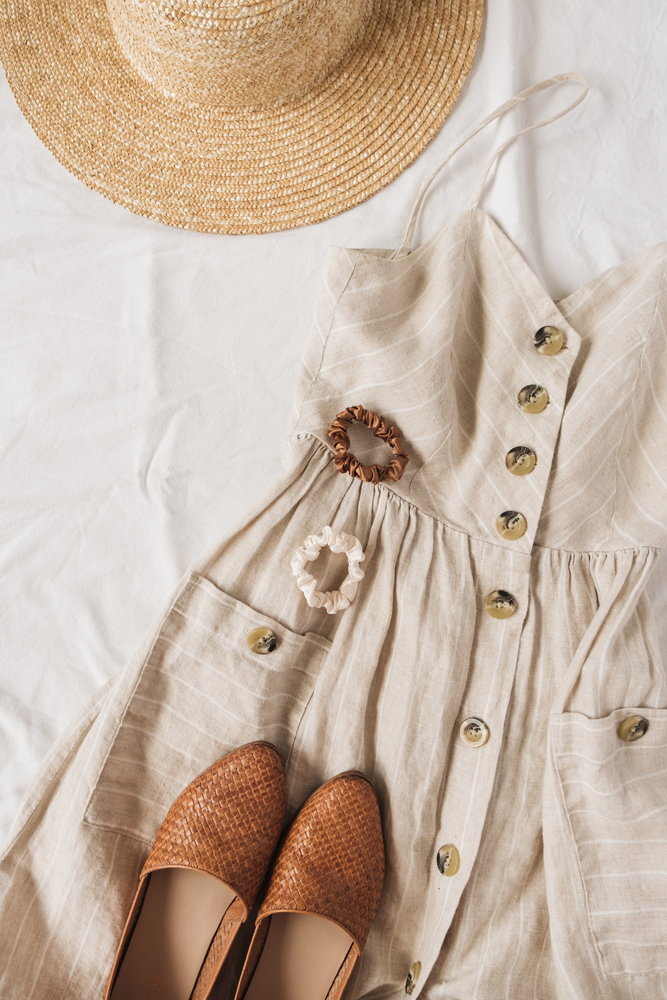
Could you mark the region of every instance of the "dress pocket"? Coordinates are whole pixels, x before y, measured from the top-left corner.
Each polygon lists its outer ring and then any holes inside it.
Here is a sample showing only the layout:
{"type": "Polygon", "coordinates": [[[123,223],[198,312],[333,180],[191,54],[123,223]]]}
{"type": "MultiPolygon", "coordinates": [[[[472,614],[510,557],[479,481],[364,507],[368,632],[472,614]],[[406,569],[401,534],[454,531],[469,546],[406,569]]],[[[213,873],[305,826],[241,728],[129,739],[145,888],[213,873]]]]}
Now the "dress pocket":
{"type": "Polygon", "coordinates": [[[625,708],[597,721],[572,712],[552,719],[553,746],[562,795],[580,871],[591,930],[600,955],[603,971],[608,975],[645,974],[667,968],[667,709],[625,708]],[[644,736],[628,743],[619,736],[619,726],[626,734],[632,716],[644,718],[649,724],[644,736]]]}
{"type": "Polygon", "coordinates": [[[266,740],[277,746],[285,764],[330,642],[314,634],[298,635],[224,593],[200,575],[193,575],[179,592],[154,641],[116,731],[86,807],[84,822],[151,843],[171,803],[194,776],[232,749],[253,740],[266,740]],[[250,650],[247,639],[250,632],[264,625],[276,634],[276,647],[264,654],[250,650]]]}

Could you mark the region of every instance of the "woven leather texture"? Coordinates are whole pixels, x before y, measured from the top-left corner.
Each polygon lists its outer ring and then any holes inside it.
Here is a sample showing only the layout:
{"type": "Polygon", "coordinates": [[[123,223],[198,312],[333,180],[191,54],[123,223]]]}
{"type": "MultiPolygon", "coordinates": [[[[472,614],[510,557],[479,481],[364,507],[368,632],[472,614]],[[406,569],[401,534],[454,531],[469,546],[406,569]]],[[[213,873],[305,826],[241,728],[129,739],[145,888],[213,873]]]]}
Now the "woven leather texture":
{"type": "Polygon", "coordinates": [[[272,913],[290,911],[310,913],[331,918],[347,931],[362,950],[380,901],[384,877],[384,847],[378,803],[370,782],[359,773],[349,772],[330,780],[309,798],[295,819],[276,858],[265,897],[258,914],[258,921],[272,913]]]}
{"type": "Polygon", "coordinates": [[[190,783],[173,804],[159,830],[142,872],[142,879],[148,872],[167,867],[191,867],[204,871],[227,883],[250,909],[264,877],[279,837],[285,810],[285,777],[283,765],[278,752],[266,744],[254,743],[240,747],[209,767],[190,783]]]}

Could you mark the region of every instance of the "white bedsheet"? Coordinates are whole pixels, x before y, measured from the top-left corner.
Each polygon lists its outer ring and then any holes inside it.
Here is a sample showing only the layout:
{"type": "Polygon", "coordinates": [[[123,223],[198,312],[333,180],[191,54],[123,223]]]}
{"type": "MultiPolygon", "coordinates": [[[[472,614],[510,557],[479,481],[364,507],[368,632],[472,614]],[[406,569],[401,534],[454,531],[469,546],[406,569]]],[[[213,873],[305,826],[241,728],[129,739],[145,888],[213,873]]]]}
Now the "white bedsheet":
{"type": "MultiPolygon", "coordinates": [[[[281,441],[328,245],[397,247],[420,186],[467,128],[515,92],[555,73],[577,69],[591,77],[591,96],[567,118],[517,141],[494,172],[482,200],[557,300],[623,259],[667,237],[667,9],[663,1],[489,0],[476,62],[458,103],[440,133],[412,167],[364,205],[317,226],[263,236],[216,236],[179,231],[139,218],[88,190],[57,163],[21,117],[3,77],[0,81],[0,289],[2,345],[0,376],[0,836],[4,835],[42,755],[90,694],[123,665],[189,565],[215,546],[218,538],[280,471],[281,441]]],[[[482,166],[499,139],[573,99],[576,87],[570,85],[523,106],[470,144],[444,172],[427,200],[418,229],[418,242],[467,204],[482,166]]],[[[662,558],[651,582],[651,595],[667,660],[667,562],[662,558]]]]}

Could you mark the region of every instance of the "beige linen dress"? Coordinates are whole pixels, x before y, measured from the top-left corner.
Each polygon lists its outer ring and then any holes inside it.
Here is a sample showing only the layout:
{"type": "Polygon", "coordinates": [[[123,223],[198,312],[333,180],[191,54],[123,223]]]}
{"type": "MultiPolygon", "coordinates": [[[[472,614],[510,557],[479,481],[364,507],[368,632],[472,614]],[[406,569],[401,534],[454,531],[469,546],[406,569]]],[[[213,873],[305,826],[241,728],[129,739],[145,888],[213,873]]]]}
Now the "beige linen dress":
{"type": "MultiPolygon", "coordinates": [[[[183,582],[155,633],[54,748],[17,818],[0,867],[0,996],[5,1000],[91,1000],[100,996],[144,859],[168,806],[190,779],[232,748],[256,738],[274,741],[287,763],[290,814],[325,780],[348,767],[366,771],[380,795],[388,870],[381,906],[350,988],[349,998],[418,997],[434,1000],[622,1000],[667,998],[667,687],[644,586],[667,535],[667,243],[645,251],[556,304],[493,220],[477,207],[458,215],[417,251],[330,249],[312,337],[301,370],[283,478],[209,559],[183,582]],[[411,460],[401,481],[374,485],[337,473],[327,429],[338,411],[358,403],[398,425],[411,460]],[[308,606],[291,575],[290,559],[306,537],[327,525],[358,537],[365,552],[364,575],[351,606],[335,615],[308,606]],[[279,645],[265,656],[250,651],[245,637],[260,624],[274,629],[279,645]],[[495,520],[505,511],[521,512],[528,528],[516,541],[499,536],[495,520]],[[532,449],[538,462],[528,475],[511,475],[505,457],[516,446],[532,449]],[[533,335],[547,324],[563,332],[563,348],[551,356],[537,351],[533,335]],[[515,613],[500,621],[486,611],[487,596],[497,590],[513,595],[515,613]],[[542,412],[525,412],[518,399],[526,386],[543,386],[550,400],[542,412]],[[618,737],[619,726],[632,715],[647,720],[648,730],[632,743],[618,737]],[[483,722],[489,738],[472,746],[459,732],[470,718],[483,722]]],[[[345,558],[323,550],[313,569],[322,590],[335,590],[345,573],[345,558]]],[[[352,443],[358,457],[386,464],[388,448],[359,433],[352,443]]]]}

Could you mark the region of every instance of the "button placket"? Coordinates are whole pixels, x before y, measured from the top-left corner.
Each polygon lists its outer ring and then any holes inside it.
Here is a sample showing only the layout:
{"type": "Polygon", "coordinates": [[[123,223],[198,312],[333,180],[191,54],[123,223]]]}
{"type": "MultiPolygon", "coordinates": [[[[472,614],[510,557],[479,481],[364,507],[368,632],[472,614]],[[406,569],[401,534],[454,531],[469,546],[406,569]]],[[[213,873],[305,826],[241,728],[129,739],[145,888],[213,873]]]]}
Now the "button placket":
{"type": "Polygon", "coordinates": [[[429,976],[469,881],[475,875],[475,863],[496,778],[499,757],[503,747],[503,729],[513,683],[513,672],[522,631],[521,624],[528,607],[530,556],[524,553],[508,553],[505,547],[474,540],[471,552],[475,575],[475,596],[477,604],[476,634],[479,640],[471,653],[467,685],[457,698],[457,714],[448,722],[447,773],[431,847],[421,863],[428,880],[425,893],[411,898],[410,904],[426,910],[419,925],[428,928],[426,936],[417,935],[407,943],[406,965],[415,957],[422,963],[421,977],[414,990],[415,996],[430,983],[429,976]],[[506,583],[513,610],[507,621],[493,620],[483,607],[493,583],[500,580],[506,583]]]}
{"type": "MultiPolygon", "coordinates": [[[[481,715],[459,720],[452,734],[449,763],[452,780],[446,783],[434,852],[429,858],[429,925],[433,930],[433,941],[421,952],[422,979],[428,976],[475,866],[503,743],[505,722],[518,659],[519,641],[529,602],[531,553],[546,491],[559,432],[570,370],[579,350],[579,336],[563,321],[564,340],[560,357],[538,350],[534,340],[537,326],[523,323],[513,338],[517,353],[503,355],[499,336],[497,362],[494,367],[498,388],[494,430],[475,457],[486,475],[479,478],[489,530],[494,525],[495,544],[485,550],[483,572],[478,581],[478,656],[487,660],[490,653],[503,667],[493,671],[475,655],[470,662],[466,706],[481,715]],[[499,537],[494,519],[511,518],[502,528],[521,526],[516,537],[499,537]],[[449,875],[453,847],[457,852],[456,876],[449,875]],[[456,818],[470,816],[473,803],[475,820],[463,827],[456,818]],[[489,482],[495,484],[495,493],[487,492],[489,482]],[[467,739],[463,737],[466,724],[471,725],[467,739]],[[446,873],[440,870],[447,855],[446,873]],[[501,496],[505,504],[493,507],[501,496]]],[[[541,312],[546,327],[555,310],[546,302],[541,312]]],[[[550,333],[549,347],[559,339],[550,333]]]]}
{"type": "MultiPolygon", "coordinates": [[[[525,534],[529,524],[524,514],[515,510],[508,510],[500,514],[496,520],[496,529],[501,536],[508,540],[517,540],[525,534]]],[[[515,446],[507,453],[505,461],[506,467],[510,473],[519,476],[530,474],[534,470],[537,460],[535,452],[526,446],[515,446]]],[[[548,356],[556,355],[564,346],[564,337],[560,329],[554,326],[546,325],[537,330],[532,340],[537,351],[548,356]]],[[[529,403],[531,399],[530,391],[535,390],[535,403],[538,399],[546,406],[543,396],[544,390],[535,384],[519,391],[519,402],[522,406],[522,397],[529,403]]]]}
{"type": "Polygon", "coordinates": [[[469,684],[461,710],[473,713],[459,716],[453,728],[449,756],[449,772],[454,778],[445,785],[438,830],[428,861],[432,886],[429,896],[433,908],[427,917],[433,929],[433,946],[421,952],[422,979],[427,976],[441,946],[475,866],[489,801],[494,787],[499,757],[502,749],[504,723],[513,685],[513,668],[517,660],[521,628],[528,604],[530,555],[518,552],[509,557],[504,547],[486,545],[482,575],[477,581],[477,598],[481,606],[477,625],[478,651],[470,661],[469,684]],[[497,668],[489,671],[488,650],[497,646],[500,651],[497,668]],[[486,588],[495,580],[506,582],[509,590],[487,592],[486,588]],[[500,613],[509,620],[495,620],[485,609],[488,598],[492,610],[500,613]]]}
{"type": "MultiPolygon", "coordinates": [[[[516,425],[516,437],[508,442],[509,447],[504,456],[505,470],[515,478],[516,489],[509,494],[503,490],[508,509],[497,512],[494,524],[497,534],[509,545],[529,551],[537,529],[562,413],[559,404],[549,406],[551,400],[564,398],[570,370],[578,352],[579,338],[565,323],[560,324],[568,329],[568,333],[553,323],[547,323],[535,330],[522,334],[521,353],[525,355],[526,367],[537,377],[515,390],[517,403],[515,413],[520,420],[510,418],[509,425],[516,425]],[[537,442],[532,442],[526,428],[531,420],[536,420],[537,442]],[[562,352],[563,356],[556,361],[556,356],[562,352]],[[524,481],[527,488],[520,488],[524,481]]],[[[507,440],[510,432],[508,428],[503,435],[507,440]]]]}

